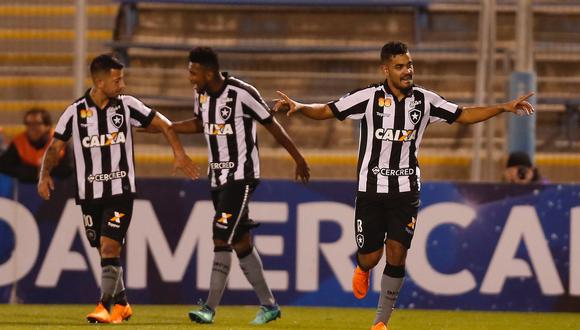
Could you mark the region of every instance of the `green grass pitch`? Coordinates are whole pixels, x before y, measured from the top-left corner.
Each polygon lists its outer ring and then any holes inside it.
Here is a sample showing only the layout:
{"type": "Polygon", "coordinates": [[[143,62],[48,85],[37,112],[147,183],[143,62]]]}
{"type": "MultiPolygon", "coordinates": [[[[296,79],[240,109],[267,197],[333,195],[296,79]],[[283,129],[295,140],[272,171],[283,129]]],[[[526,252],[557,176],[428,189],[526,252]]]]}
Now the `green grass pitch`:
{"type": "MultiPolygon", "coordinates": [[[[109,328],[113,327],[139,329],[170,329],[239,330],[248,329],[260,330],[289,329],[296,330],[317,329],[342,329],[346,330],[369,329],[374,317],[374,309],[347,308],[291,307],[282,306],[282,318],[263,326],[249,325],[258,307],[223,306],[218,308],[215,323],[210,325],[200,325],[190,322],[186,312],[197,306],[174,305],[133,305],[134,315],[131,320],[120,325],[95,325],[86,323],[84,316],[95,307],[91,305],[0,305],[0,329],[66,329],[109,328]]],[[[389,325],[389,330],[408,329],[505,329],[509,330],[526,329],[580,329],[580,313],[523,313],[405,310],[396,310],[389,325]]]]}

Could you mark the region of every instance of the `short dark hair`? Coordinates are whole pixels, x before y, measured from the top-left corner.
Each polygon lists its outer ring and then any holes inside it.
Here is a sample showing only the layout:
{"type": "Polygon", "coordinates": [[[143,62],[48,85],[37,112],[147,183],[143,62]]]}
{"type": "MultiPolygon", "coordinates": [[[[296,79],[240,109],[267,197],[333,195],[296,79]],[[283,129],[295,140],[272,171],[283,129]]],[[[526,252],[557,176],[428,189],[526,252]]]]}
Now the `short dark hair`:
{"type": "Polygon", "coordinates": [[[26,122],[26,118],[30,116],[36,115],[40,115],[42,119],[43,124],[47,126],[52,126],[52,120],[49,112],[45,109],[41,108],[35,108],[37,107],[27,110],[23,118],[25,124],[26,122]]]}
{"type": "Polygon", "coordinates": [[[509,154],[508,160],[507,163],[507,167],[520,166],[529,167],[533,167],[533,165],[529,155],[525,152],[520,151],[516,151],[509,154]]]}
{"type": "Polygon", "coordinates": [[[385,62],[389,60],[393,57],[397,55],[402,55],[408,53],[408,48],[406,44],[400,41],[389,41],[382,47],[381,52],[381,62],[385,62]]]}
{"type": "Polygon", "coordinates": [[[124,68],[124,65],[117,58],[110,54],[103,54],[98,56],[93,59],[90,65],[90,69],[91,77],[99,73],[109,73],[111,69],[120,70],[124,68]]]}
{"type": "Polygon", "coordinates": [[[212,70],[215,72],[219,72],[219,66],[218,55],[214,50],[209,47],[196,47],[190,51],[189,56],[189,61],[192,63],[198,63],[203,66],[212,70]]]}

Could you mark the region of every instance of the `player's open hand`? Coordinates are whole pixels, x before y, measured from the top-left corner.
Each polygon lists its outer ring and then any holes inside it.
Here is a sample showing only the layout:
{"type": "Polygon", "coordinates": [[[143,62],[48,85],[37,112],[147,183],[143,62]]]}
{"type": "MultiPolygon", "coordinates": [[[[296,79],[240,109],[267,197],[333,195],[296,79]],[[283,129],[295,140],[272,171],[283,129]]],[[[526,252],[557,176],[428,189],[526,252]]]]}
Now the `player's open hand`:
{"type": "Polygon", "coordinates": [[[273,108],[274,113],[275,112],[287,110],[287,116],[289,116],[298,111],[298,107],[299,103],[289,98],[287,95],[280,91],[277,91],[277,92],[281,98],[279,99],[275,99],[275,104],[273,108]]]}
{"type": "Polygon", "coordinates": [[[524,95],[507,103],[506,104],[505,110],[516,114],[521,116],[526,115],[532,115],[535,111],[533,107],[527,100],[535,94],[533,92],[526,95],[524,95]]]}
{"type": "Polygon", "coordinates": [[[295,174],[295,180],[299,180],[303,183],[305,184],[309,181],[310,175],[310,169],[306,161],[302,158],[302,159],[297,161],[296,163],[295,174]]]}
{"type": "Polygon", "coordinates": [[[174,160],[173,175],[175,175],[178,169],[182,171],[182,172],[193,180],[198,179],[199,177],[199,169],[197,165],[186,155],[177,155],[174,160]]]}
{"type": "Polygon", "coordinates": [[[51,191],[55,190],[54,189],[54,184],[52,178],[49,176],[43,176],[45,177],[40,177],[37,188],[39,194],[41,198],[45,200],[49,200],[51,196],[51,191]]]}

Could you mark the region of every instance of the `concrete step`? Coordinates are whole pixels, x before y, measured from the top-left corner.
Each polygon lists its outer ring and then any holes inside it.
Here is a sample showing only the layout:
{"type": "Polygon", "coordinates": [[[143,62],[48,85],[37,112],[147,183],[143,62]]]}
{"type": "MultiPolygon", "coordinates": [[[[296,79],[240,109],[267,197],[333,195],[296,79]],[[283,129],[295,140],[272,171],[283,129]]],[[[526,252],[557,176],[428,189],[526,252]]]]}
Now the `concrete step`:
{"type": "MultiPolygon", "coordinates": [[[[403,8],[352,8],[347,11],[343,8],[323,7],[287,7],[282,10],[278,7],[260,6],[253,6],[167,5],[144,4],[139,7],[139,36],[145,36],[149,42],[179,42],[190,41],[195,43],[194,39],[219,40],[225,44],[239,45],[246,39],[255,39],[259,36],[264,42],[277,41],[284,45],[292,44],[288,37],[295,37],[298,43],[310,43],[320,45],[319,41],[326,37],[334,46],[358,44],[381,44],[384,40],[395,38],[407,40],[413,40],[413,29],[414,11],[403,8]],[[280,41],[281,34],[287,37],[285,41],[280,41]],[[386,19],[377,20],[378,16],[386,19]]],[[[138,37],[132,41],[139,41],[138,37]]]]}
{"type": "MultiPolygon", "coordinates": [[[[63,52],[74,53],[74,44],[72,34],[67,37],[59,39],[44,38],[26,39],[10,39],[0,38],[0,54],[3,53],[61,53],[63,52]]],[[[108,38],[102,39],[95,40],[88,40],[87,47],[87,51],[90,53],[95,53],[110,52],[106,45],[108,38]]]]}
{"type": "MultiPolygon", "coordinates": [[[[6,0],[2,2],[8,5],[29,6],[31,5],[36,6],[47,6],[47,0],[6,0]]],[[[112,0],[88,0],[87,3],[90,6],[103,6],[112,4],[112,0]]],[[[50,0],[50,6],[70,6],[73,2],[70,0],[50,0]]]]}

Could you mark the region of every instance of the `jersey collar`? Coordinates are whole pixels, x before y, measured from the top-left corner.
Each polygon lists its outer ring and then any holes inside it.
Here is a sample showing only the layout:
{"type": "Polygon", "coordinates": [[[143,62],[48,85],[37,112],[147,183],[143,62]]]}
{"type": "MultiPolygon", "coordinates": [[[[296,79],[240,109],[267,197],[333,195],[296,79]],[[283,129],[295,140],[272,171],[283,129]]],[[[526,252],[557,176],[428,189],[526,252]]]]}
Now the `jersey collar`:
{"type": "MultiPolygon", "coordinates": [[[[383,85],[385,92],[393,96],[394,99],[396,99],[396,97],[390,88],[387,82],[387,80],[385,80],[383,84],[383,85]]],[[[405,97],[409,97],[413,95],[413,90],[415,86],[414,83],[407,91],[405,95],[405,97]]]]}
{"type": "Polygon", "coordinates": [[[85,99],[89,108],[92,107],[93,107],[98,110],[101,110],[109,108],[111,106],[115,106],[117,103],[118,99],[116,98],[109,98],[108,102],[104,108],[102,109],[97,105],[95,103],[91,97],[90,94],[91,89],[89,88],[85,93],[85,99]]]}

